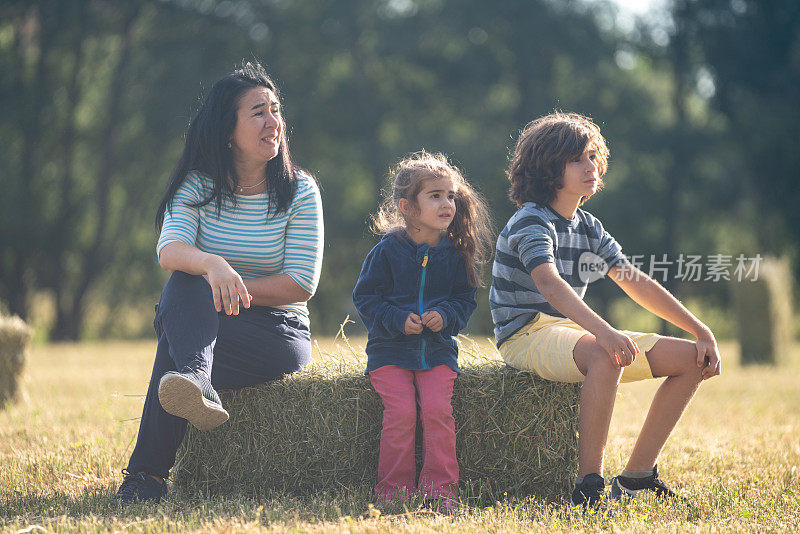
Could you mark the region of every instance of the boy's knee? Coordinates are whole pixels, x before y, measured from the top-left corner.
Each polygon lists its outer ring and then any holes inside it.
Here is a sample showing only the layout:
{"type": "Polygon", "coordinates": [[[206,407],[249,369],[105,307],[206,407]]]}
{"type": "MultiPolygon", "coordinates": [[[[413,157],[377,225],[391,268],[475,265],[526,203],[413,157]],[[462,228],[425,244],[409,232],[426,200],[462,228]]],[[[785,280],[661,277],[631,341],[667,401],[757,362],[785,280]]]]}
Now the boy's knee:
{"type": "Polygon", "coordinates": [[[692,379],[698,387],[703,382],[702,369],[701,367],[697,367],[696,360],[687,366],[686,372],[692,379]]]}
{"type": "Polygon", "coordinates": [[[672,344],[668,347],[673,350],[667,354],[676,369],[670,373],[662,373],[662,375],[668,375],[673,374],[689,378],[699,385],[703,381],[702,372],[702,368],[697,366],[697,349],[695,343],[686,340],[677,339],[672,341],[672,344]]]}
{"type": "Polygon", "coordinates": [[[587,371],[586,375],[593,374],[600,374],[609,378],[619,381],[624,371],[624,367],[617,367],[606,352],[600,347],[596,345],[596,349],[592,351],[591,355],[588,359],[587,371]]]}

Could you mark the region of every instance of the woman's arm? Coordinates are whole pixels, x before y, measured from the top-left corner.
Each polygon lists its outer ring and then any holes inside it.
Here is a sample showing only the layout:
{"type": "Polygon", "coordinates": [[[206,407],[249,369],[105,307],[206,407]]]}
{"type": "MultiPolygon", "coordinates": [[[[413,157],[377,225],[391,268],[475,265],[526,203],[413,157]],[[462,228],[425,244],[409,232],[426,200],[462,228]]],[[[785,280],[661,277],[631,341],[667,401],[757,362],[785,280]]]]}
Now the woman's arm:
{"type": "Polygon", "coordinates": [[[627,366],[632,362],[639,350],[635,343],[627,336],[612,327],[583,302],[575,292],[559,275],[553,263],[547,262],[536,266],[531,272],[531,276],[538,290],[553,307],[565,316],[584,328],[595,336],[597,342],[607,353],[616,367],[627,366]]]}
{"type": "Polygon", "coordinates": [[[297,192],[289,208],[289,215],[285,230],[283,271],[279,274],[244,279],[244,283],[252,297],[252,303],[261,306],[278,306],[308,301],[313,295],[318,283],[321,269],[324,234],[324,228],[320,193],[312,178],[301,174],[297,192]]]}
{"type": "Polygon", "coordinates": [[[178,242],[172,242],[163,247],[159,256],[159,263],[161,267],[170,272],[177,270],[196,275],[203,275],[211,286],[217,311],[225,310],[227,314],[238,314],[240,300],[246,309],[252,304],[264,306],[275,306],[307,301],[312,293],[301,287],[290,275],[282,274],[248,279],[244,279],[220,256],[204,252],[193,246],[178,242]]]}
{"type": "Polygon", "coordinates": [[[224,310],[229,315],[238,315],[240,299],[245,307],[249,309],[251,297],[240,275],[220,256],[204,252],[194,246],[175,241],[167,243],[159,252],[159,265],[168,272],[181,271],[194,275],[201,275],[205,277],[211,287],[215,308],[218,312],[224,310]]]}
{"type": "Polygon", "coordinates": [[[289,209],[289,215],[285,230],[283,270],[280,274],[244,279],[255,305],[276,306],[308,301],[314,294],[320,277],[324,239],[324,226],[321,199],[319,190],[311,177],[301,175],[297,191],[289,209]]]}
{"type": "Polygon", "coordinates": [[[158,259],[160,266],[169,272],[180,271],[195,275],[203,275],[211,287],[215,308],[218,312],[224,309],[227,314],[238,314],[240,298],[245,307],[249,307],[250,297],[240,277],[222,257],[201,251],[195,246],[200,222],[200,213],[196,205],[204,197],[202,184],[197,174],[191,172],[183,182],[166,210],[157,246],[158,259]]]}
{"type": "Polygon", "coordinates": [[[720,374],[721,362],[715,337],[709,328],[696,317],[665,289],[638,268],[630,266],[613,266],[609,271],[609,276],[639,305],[663,319],[691,334],[697,339],[697,366],[703,368],[703,379],[720,374]]]}
{"type": "Polygon", "coordinates": [[[311,297],[312,293],[298,284],[290,275],[283,273],[275,275],[244,279],[243,282],[252,298],[252,303],[259,306],[277,306],[308,301],[311,297]]]}

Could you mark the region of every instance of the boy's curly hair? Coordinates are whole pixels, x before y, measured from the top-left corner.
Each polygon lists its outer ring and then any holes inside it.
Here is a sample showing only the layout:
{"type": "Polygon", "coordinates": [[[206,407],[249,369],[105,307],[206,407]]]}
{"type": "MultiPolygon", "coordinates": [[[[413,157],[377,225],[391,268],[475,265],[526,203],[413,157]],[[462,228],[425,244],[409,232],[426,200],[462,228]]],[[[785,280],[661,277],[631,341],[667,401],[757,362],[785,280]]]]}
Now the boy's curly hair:
{"type": "MultiPolygon", "coordinates": [[[[588,117],[575,113],[554,112],[528,123],[522,131],[511,155],[507,175],[510,182],[509,199],[519,207],[525,202],[531,201],[541,204],[550,204],[556,197],[557,191],[563,186],[562,179],[566,163],[582,154],[589,145],[596,150],[600,179],[598,185],[598,190],[603,187],[602,177],[607,171],[609,151],[598,126],[588,117]]],[[[589,195],[581,199],[581,205],[588,199],[589,195]]]]}

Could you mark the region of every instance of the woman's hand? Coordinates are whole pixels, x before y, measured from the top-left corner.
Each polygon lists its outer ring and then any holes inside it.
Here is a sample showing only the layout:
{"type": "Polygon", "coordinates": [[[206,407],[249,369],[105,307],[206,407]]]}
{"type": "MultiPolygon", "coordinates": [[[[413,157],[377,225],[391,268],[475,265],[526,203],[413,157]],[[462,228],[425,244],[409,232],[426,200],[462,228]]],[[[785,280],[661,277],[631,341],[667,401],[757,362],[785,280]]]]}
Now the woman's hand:
{"type": "Polygon", "coordinates": [[[597,342],[608,354],[616,368],[624,367],[629,365],[635,360],[636,356],[639,352],[639,348],[630,337],[613,328],[609,328],[595,336],[597,342]]]}
{"type": "Polygon", "coordinates": [[[211,287],[212,291],[215,309],[219,312],[224,310],[227,315],[238,315],[239,310],[240,299],[245,308],[249,308],[252,298],[240,276],[228,263],[224,258],[214,255],[209,255],[206,264],[205,272],[203,275],[211,287]]]}

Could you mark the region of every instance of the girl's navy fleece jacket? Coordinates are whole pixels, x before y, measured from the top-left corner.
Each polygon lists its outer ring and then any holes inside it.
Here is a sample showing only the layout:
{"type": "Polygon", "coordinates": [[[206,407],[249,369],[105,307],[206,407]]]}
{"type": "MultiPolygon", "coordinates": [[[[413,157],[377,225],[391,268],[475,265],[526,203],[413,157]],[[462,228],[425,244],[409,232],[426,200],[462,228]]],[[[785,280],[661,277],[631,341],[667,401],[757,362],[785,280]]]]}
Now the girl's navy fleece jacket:
{"type": "Polygon", "coordinates": [[[459,374],[456,335],[467,323],[470,316],[477,306],[475,298],[476,288],[469,284],[465,263],[446,236],[434,247],[413,242],[403,230],[388,232],[370,252],[365,260],[353,293],[353,302],[368,331],[366,350],[368,361],[366,373],[386,365],[392,365],[411,370],[425,370],[444,364],[459,374]],[[437,333],[425,327],[421,334],[405,335],[405,323],[410,312],[421,316],[425,311],[438,311],[443,320],[443,328],[437,333]]]}

